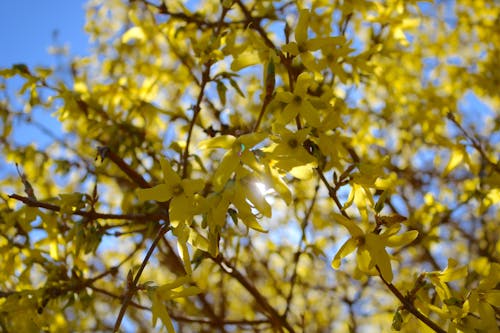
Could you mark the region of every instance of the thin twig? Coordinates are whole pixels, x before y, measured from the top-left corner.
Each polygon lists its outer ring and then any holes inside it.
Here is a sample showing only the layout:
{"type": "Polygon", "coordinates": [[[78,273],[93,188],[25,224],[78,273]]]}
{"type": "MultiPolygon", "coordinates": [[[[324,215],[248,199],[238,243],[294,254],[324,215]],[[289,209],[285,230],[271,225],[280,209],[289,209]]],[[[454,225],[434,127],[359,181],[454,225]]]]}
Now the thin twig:
{"type": "Polygon", "coordinates": [[[298,265],[300,257],[302,253],[302,248],[306,240],[306,230],[309,219],[314,207],[316,203],[317,197],[319,190],[319,181],[315,188],[315,192],[310,205],[302,221],[301,226],[301,238],[297,247],[297,250],[294,256],[294,264],[293,271],[292,275],[290,279],[290,289],[286,299],[286,307],[284,312],[282,316],[285,318],[290,310],[293,295],[294,287],[295,287],[298,274],[298,265]]]}
{"type": "Polygon", "coordinates": [[[267,300],[247,278],[220,255],[216,258],[212,258],[223,270],[225,272],[237,280],[255,299],[269,317],[273,325],[278,325],[287,329],[291,333],[295,332],[294,328],[288,323],[284,317],[279,315],[277,311],[271,306],[267,300]]]}
{"type": "MultiPolygon", "coordinates": [[[[158,221],[166,219],[166,214],[115,214],[101,213],[93,211],[88,211],[76,210],[70,213],[73,215],[83,216],[92,220],[99,219],[129,220],[138,220],[140,221],[145,220],[158,221]]],[[[31,199],[27,197],[21,196],[17,194],[12,194],[8,197],[20,201],[24,203],[28,206],[33,207],[43,208],[48,210],[60,212],[61,211],[61,207],[57,205],[47,203],[31,199]]]]}
{"type": "Polygon", "coordinates": [[[386,281],[382,275],[378,266],[375,266],[379,273],[379,276],[383,282],[389,289],[399,300],[407,311],[411,313],[425,324],[436,332],[441,333],[446,333],[446,331],[440,328],[440,326],[434,322],[429,318],[419,311],[413,304],[413,303],[406,298],[391,282],[386,281]]]}
{"type": "Polygon", "coordinates": [[[453,113],[449,112],[447,115],[447,117],[454,125],[458,127],[466,138],[470,141],[472,145],[479,153],[484,160],[498,173],[500,173],[500,165],[491,161],[482,147],[480,142],[466,131],[463,127],[458,121],[455,117],[453,113]]]}
{"type": "Polygon", "coordinates": [[[158,232],[157,236],[156,236],[139,268],[131,285],[128,286],[128,290],[123,299],[123,303],[115,323],[114,328],[114,332],[118,332],[119,329],[127,308],[133,296],[136,292],[138,283],[143,272],[158,243],[162,239],[166,232],[170,230],[170,224],[168,220],[168,223],[164,224],[158,232]]]}
{"type": "Polygon", "coordinates": [[[127,164],[122,158],[115,154],[112,150],[108,150],[106,156],[108,158],[114,163],[132,180],[140,187],[143,188],[150,188],[151,186],[144,178],[127,164]]]}

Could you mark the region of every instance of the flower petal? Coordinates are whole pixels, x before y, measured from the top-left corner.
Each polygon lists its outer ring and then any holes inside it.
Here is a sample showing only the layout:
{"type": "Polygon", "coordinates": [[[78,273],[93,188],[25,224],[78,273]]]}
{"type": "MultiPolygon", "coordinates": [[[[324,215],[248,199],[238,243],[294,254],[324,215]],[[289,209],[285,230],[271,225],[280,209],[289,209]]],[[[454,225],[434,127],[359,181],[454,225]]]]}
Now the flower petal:
{"type": "Polygon", "coordinates": [[[183,179],[181,182],[183,190],[186,195],[186,196],[191,197],[196,193],[200,192],[203,189],[204,185],[204,181],[200,179],[183,179]]]}
{"type": "Polygon", "coordinates": [[[300,113],[312,127],[319,127],[321,123],[320,120],[318,112],[312,105],[309,101],[308,102],[307,100],[302,103],[302,107],[300,111],[300,113]]]}
{"type": "Polygon", "coordinates": [[[225,154],[219,166],[214,175],[214,189],[219,192],[225,185],[233,173],[238,167],[240,163],[240,159],[234,151],[231,150],[225,154]]]}
{"type": "Polygon", "coordinates": [[[302,9],[299,14],[299,17],[297,25],[295,31],[295,39],[296,41],[299,45],[303,43],[307,40],[307,34],[308,26],[310,15],[310,13],[308,9],[302,9]]]}
{"type": "Polygon", "coordinates": [[[335,256],[331,264],[334,269],[338,269],[340,267],[341,261],[342,259],[351,253],[357,248],[358,244],[358,240],[352,237],[346,241],[338,251],[335,256]]]}
{"type": "Polygon", "coordinates": [[[365,241],[366,247],[370,254],[371,260],[370,266],[377,266],[379,269],[382,276],[387,282],[391,282],[393,278],[393,275],[389,256],[385,249],[384,238],[379,235],[372,233],[368,233],[365,237],[365,241]]]}
{"type": "Polygon", "coordinates": [[[312,78],[311,74],[307,72],[303,72],[298,76],[296,85],[294,89],[294,95],[297,95],[302,97],[306,96],[307,92],[307,90],[312,83],[312,78]]]}
{"type": "Polygon", "coordinates": [[[418,237],[418,231],[414,230],[412,230],[399,235],[394,235],[388,238],[386,242],[386,246],[391,247],[398,247],[406,245],[410,243],[418,237]]]}
{"type": "Polygon", "coordinates": [[[334,220],[344,226],[354,238],[363,236],[364,234],[361,228],[356,225],[353,220],[349,219],[342,215],[337,213],[332,213],[332,216],[334,220]]]}
{"type": "Polygon", "coordinates": [[[160,184],[151,188],[141,189],[137,189],[136,191],[139,201],[155,200],[160,202],[164,202],[169,200],[172,196],[172,191],[170,186],[166,184],[160,184]]]}
{"type": "Polygon", "coordinates": [[[292,54],[292,55],[296,56],[299,54],[299,50],[298,46],[296,42],[291,42],[282,46],[282,51],[288,53],[292,54]]]}
{"type": "Polygon", "coordinates": [[[162,158],[160,161],[161,166],[163,173],[164,178],[164,182],[172,187],[180,183],[180,178],[178,174],[173,170],[168,160],[162,158]]]}
{"type": "Polygon", "coordinates": [[[176,196],[172,199],[169,210],[170,221],[172,226],[175,228],[179,226],[180,223],[184,223],[192,217],[192,212],[193,208],[192,201],[192,197],[191,199],[183,195],[179,195],[181,196],[176,196]]]}
{"type": "Polygon", "coordinates": [[[217,148],[223,148],[230,149],[233,144],[236,140],[236,137],[229,135],[223,135],[201,141],[198,146],[201,150],[206,148],[210,149],[217,148]]]}

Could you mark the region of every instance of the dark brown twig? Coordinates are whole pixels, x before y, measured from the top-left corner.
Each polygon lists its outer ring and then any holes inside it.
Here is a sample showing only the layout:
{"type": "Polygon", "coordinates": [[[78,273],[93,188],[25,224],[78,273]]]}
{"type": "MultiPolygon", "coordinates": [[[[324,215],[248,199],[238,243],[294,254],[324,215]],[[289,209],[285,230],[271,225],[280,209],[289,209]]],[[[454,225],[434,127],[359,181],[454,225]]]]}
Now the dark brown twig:
{"type": "Polygon", "coordinates": [[[382,275],[378,266],[375,266],[379,273],[379,276],[383,282],[389,289],[399,300],[407,311],[411,313],[421,321],[436,332],[441,333],[446,333],[446,331],[444,330],[437,324],[418,310],[409,299],[408,299],[390,282],[386,281],[382,275]]]}
{"type": "MultiPolygon", "coordinates": [[[[129,220],[134,220],[139,221],[148,220],[155,221],[164,220],[167,216],[163,214],[113,214],[101,213],[93,211],[89,211],[75,210],[71,214],[85,217],[92,220],[99,219],[129,220]]],[[[53,211],[60,212],[61,208],[60,206],[30,199],[30,198],[21,196],[17,194],[12,194],[8,197],[20,201],[31,207],[35,207],[47,209],[53,211]]]]}
{"type": "Polygon", "coordinates": [[[128,286],[128,289],[123,299],[123,303],[115,323],[114,328],[114,332],[118,332],[119,329],[127,308],[134,294],[136,293],[138,284],[141,276],[160,239],[162,239],[166,232],[170,230],[170,225],[169,221],[162,226],[150,247],[142,263],[133,280],[132,284],[128,286]]]}

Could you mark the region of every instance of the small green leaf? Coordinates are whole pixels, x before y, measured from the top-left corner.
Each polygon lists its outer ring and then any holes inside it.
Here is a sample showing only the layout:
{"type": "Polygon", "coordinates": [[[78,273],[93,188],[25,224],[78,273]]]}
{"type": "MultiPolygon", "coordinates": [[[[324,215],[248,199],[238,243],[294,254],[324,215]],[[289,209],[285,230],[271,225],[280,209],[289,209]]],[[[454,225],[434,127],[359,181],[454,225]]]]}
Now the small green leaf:
{"type": "Polygon", "coordinates": [[[399,310],[397,310],[394,314],[391,328],[396,331],[400,331],[402,327],[403,322],[403,318],[399,310]]]}
{"type": "Polygon", "coordinates": [[[375,211],[378,215],[383,208],[385,203],[385,202],[388,197],[389,196],[388,191],[383,191],[378,200],[374,208],[375,211]]]}
{"type": "Polygon", "coordinates": [[[226,103],[226,95],[227,89],[225,85],[220,81],[218,81],[216,85],[217,85],[217,90],[220,101],[222,105],[225,105],[226,103]]]}
{"type": "Polygon", "coordinates": [[[275,86],[275,68],[274,61],[272,57],[271,56],[267,68],[265,82],[266,96],[270,96],[273,94],[275,86]]]}
{"type": "Polygon", "coordinates": [[[13,69],[23,74],[30,74],[29,68],[28,68],[26,64],[20,63],[12,65],[12,69],[13,69]]]}
{"type": "Polygon", "coordinates": [[[231,78],[228,78],[230,85],[237,91],[240,96],[244,98],[245,96],[244,94],[235,80],[231,78]]]}
{"type": "Polygon", "coordinates": [[[228,211],[228,213],[232,220],[235,225],[238,225],[238,215],[236,210],[232,208],[229,208],[228,211]]]}

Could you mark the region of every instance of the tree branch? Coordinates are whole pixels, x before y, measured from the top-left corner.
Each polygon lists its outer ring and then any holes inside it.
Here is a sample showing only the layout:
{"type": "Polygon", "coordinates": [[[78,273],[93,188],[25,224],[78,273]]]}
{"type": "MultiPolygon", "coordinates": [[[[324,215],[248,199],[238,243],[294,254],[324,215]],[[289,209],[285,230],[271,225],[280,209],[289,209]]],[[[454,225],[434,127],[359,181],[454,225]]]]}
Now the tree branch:
{"type": "Polygon", "coordinates": [[[383,282],[389,289],[399,300],[407,311],[411,313],[430,328],[439,333],[446,333],[446,331],[440,328],[440,326],[434,322],[429,318],[419,311],[413,304],[413,303],[406,298],[391,282],[386,281],[382,275],[378,266],[375,266],[378,272],[379,272],[379,276],[383,282]]]}
{"type": "MultiPolygon", "coordinates": [[[[83,216],[92,220],[99,219],[129,220],[141,221],[145,220],[158,221],[166,219],[166,215],[162,214],[115,214],[101,213],[93,211],[88,211],[76,210],[70,213],[73,215],[83,216]]],[[[47,203],[31,199],[27,197],[21,196],[17,194],[12,194],[8,196],[8,197],[22,202],[31,207],[35,207],[42,208],[53,211],[59,212],[61,211],[61,207],[57,205],[47,203]]]]}
{"type": "Polygon", "coordinates": [[[168,220],[167,223],[162,226],[150,247],[141,265],[134,278],[132,283],[128,285],[128,290],[125,295],[123,301],[122,306],[119,313],[114,326],[114,332],[118,332],[119,329],[127,308],[133,296],[137,290],[137,286],[141,276],[148,262],[160,240],[164,236],[166,232],[170,230],[170,223],[168,220]]]}
{"type": "Polygon", "coordinates": [[[268,315],[274,326],[275,325],[279,325],[280,328],[283,327],[287,329],[290,333],[294,333],[295,331],[292,326],[288,323],[284,317],[279,315],[277,311],[269,304],[267,300],[257,289],[253,284],[248,281],[242,273],[241,273],[220,255],[216,258],[211,259],[218,264],[223,270],[225,272],[234,278],[254,297],[257,302],[263,309],[268,315]]]}

